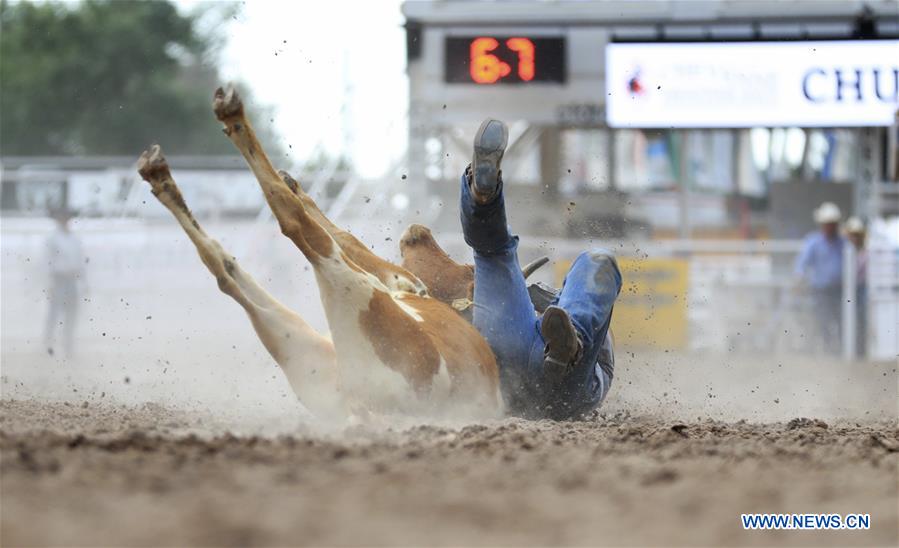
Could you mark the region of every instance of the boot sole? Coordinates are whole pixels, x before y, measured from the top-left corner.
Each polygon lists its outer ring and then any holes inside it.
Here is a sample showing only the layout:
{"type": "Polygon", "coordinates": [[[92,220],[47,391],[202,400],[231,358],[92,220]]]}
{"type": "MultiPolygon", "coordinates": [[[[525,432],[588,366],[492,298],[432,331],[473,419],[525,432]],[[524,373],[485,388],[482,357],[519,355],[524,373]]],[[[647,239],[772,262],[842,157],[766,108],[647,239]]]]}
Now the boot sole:
{"type": "Polygon", "coordinates": [[[474,139],[474,156],[472,164],[472,169],[475,191],[482,196],[493,196],[497,190],[499,183],[499,174],[501,162],[508,142],[508,128],[502,121],[487,118],[480,126],[474,139]]]}
{"type": "Polygon", "coordinates": [[[549,306],[544,314],[541,324],[541,333],[545,342],[550,349],[544,360],[544,370],[547,375],[558,379],[569,368],[578,351],[577,334],[566,312],[558,307],[549,306]]]}

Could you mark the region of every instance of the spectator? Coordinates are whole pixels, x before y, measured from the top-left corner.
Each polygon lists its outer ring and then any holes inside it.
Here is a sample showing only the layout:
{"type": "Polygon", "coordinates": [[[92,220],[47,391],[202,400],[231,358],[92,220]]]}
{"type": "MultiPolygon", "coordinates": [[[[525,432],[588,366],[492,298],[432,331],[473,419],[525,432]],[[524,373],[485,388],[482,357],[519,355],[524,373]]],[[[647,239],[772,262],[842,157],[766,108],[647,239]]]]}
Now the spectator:
{"type": "Polygon", "coordinates": [[[812,298],[818,334],[823,347],[827,352],[835,353],[839,352],[842,284],[843,250],[846,240],[840,235],[839,224],[841,217],[840,209],[834,203],[824,202],[814,211],[814,219],[818,226],[818,230],[808,235],[796,260],[795,272],[800,281],[809,288],[812,298]]]}
{"type": "Polygon", "coordinates": [[[79,298],[86,288],[85,267],[85,259],[79,238],[70,231],[69,223],[74,213],[64,207],[51,211],[51,217],[56,221],[56,229],[46,240],[47,263],[49,272],[49,307],[45,327],[45,344],[49,354],[54,355],[55,331],[58,326],[62,328],[65,357],[72,357],[79,298]]]}

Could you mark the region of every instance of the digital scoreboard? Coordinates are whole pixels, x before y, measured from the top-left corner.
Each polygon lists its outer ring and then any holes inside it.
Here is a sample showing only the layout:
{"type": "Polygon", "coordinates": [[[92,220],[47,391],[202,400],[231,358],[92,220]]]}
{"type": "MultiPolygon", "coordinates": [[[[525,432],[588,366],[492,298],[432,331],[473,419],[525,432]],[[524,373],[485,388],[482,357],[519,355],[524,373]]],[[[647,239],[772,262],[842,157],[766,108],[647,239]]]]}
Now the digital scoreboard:
{"type": "Polygon", "coordinates": [[[567,68],[565,37],[501,36],[483,35],[463,37],[454,36],[445,38],[444,79],[445,83],[485,85],[544,83],[565,83],[567,68]]]}

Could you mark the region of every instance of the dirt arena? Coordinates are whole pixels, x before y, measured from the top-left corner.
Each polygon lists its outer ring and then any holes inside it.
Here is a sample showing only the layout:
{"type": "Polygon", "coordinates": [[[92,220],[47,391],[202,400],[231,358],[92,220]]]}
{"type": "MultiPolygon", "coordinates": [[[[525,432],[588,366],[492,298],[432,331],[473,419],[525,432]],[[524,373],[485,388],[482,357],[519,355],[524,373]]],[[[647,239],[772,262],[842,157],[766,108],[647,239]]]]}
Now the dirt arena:
{"type": "Polygon", "coordinates": [[[160,381],[162,371],[126,382],[117,374],[84,376],[63,372],[70,364],[49,362],[22,367],[8,356],[4,363],[0,424],[3,545],[707,545],[896,545],[899,475],[899,428],[896,421],[896,366],[805,362],[787,371],[774,367],[766,387],[746,381],[757,376],[749,363],[718,376],[706,375],[698,394],[690,377],[703,378],[704,363],[681,359],[623,364],[603,412],[580,422],[528,422],[510,419],[483,424],[362,426],[326,432],[314,430],[293,404],[266,405],[237,388],[231,401],[199,397],[192,402],[160,397],[190,380],[160,381]],[[740,513],[871,513],[870,531],[770,532],[742,531],[740,513]],[[836,377],[857,378],[861,366],[869,382],[827,383],[811,379],[825,367],[836,377]],[[129,389],[165,403],[125,402],[129,389]]]}

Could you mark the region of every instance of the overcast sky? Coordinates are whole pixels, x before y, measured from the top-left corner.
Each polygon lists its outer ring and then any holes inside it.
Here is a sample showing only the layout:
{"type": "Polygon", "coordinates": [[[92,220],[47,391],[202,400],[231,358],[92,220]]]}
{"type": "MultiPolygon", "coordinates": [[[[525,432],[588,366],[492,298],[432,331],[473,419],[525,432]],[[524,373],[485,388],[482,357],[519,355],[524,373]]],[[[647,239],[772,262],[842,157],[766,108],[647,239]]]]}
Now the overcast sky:
{"type": "MultiPolygon", "coordinates": [[[[405,37],[399,0],[312,0],[296,1],[254,0],[244,3],[241,13],[228,25],[223,56],[224,78],[243,81],[251,86],[256,99],[274,107],[276,130],[291,147],[290,152],[300,158],[309,155],[319,144],[335,156],[346,150],[363,176],[378,176],[405,151],[408,86],[405,74],[405,37]]],[[[182,8],[191,9],[199,3],[195,0],[179,0],[182,8]]],[[[269,122],[261,119],[255,125],[269,122]]]]}

